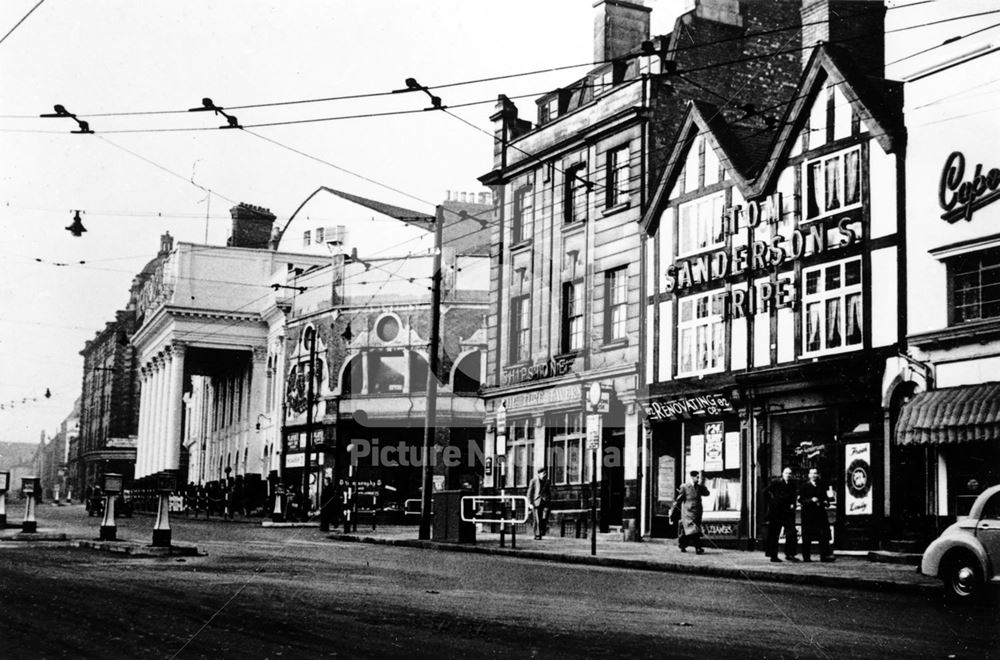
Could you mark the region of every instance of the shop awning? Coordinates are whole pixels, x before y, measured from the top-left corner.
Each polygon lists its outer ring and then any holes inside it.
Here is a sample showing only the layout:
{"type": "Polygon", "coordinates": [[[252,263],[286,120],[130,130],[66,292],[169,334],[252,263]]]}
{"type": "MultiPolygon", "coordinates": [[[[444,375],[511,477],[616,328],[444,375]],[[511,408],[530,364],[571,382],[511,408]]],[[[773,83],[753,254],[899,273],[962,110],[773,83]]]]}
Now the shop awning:
{"type": "Polygon", "coordinates": [[[981,384],[941,389],[917,394],[903,407],[897,424],[895,440],[897,444],[941,444],[1000,440],[1000,381],[981,384]]]}

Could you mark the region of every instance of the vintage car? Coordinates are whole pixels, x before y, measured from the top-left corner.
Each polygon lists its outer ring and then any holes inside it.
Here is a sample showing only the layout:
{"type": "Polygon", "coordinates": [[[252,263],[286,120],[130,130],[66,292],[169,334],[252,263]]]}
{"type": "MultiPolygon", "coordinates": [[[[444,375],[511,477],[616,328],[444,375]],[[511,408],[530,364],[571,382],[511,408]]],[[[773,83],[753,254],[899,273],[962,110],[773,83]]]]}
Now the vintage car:
{"type": "Polygon", "coordinates": [[[922,574],[942,579],[947,597],[958,602],[975,600],[984,596],[989,583],[1000,584],[1000,484],[987,489],[977,497],[968,516],[961,517],[928,546],[923,555],[920,569],[922,574]]]}

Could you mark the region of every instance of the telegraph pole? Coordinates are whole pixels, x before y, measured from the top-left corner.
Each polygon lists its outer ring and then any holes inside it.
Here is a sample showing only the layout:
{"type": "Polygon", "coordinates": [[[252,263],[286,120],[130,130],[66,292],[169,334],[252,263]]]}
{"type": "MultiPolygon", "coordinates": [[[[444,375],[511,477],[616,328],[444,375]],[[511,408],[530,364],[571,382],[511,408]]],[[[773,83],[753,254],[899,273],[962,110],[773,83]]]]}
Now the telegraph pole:
{"type": "Polygon", "coordinates": [[[426,412],[424,430],[424,442],[422,452],[422,477],[421,510],[418,539],[423,540],[430,540],[432,473],[430,463],[434,441],[436,421],[437,380],[440,333],[442,274],[442,254],[444,209],[439,204],[436,209],[432,282],[430,353],[426,392],[426,412]]]}

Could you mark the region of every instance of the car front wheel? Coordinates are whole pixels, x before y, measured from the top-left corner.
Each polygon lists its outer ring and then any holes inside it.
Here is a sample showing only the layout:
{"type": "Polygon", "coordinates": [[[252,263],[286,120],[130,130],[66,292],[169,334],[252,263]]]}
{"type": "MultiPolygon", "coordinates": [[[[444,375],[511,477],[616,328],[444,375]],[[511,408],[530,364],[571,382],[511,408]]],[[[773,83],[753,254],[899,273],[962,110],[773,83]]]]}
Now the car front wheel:
{"type": "Polygon", "coordinates": [[[942,574],[946,595],[952,602],[970,602],[978,599],[983,591],[983,576],[981,568],[975,558],[969,554],[963,552],[950,558],[945,569],[942,574]]]}

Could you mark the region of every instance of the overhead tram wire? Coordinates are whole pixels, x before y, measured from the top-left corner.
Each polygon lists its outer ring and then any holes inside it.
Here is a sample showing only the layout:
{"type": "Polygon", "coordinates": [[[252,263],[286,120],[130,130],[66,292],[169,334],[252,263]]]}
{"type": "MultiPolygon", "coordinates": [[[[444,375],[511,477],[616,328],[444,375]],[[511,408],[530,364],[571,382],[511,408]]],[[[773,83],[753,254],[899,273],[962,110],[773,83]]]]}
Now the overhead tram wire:
{"type": "MultiPolygon", "coordinates": [[[[599,66],[617,61],[612,59],[555,66],[532,70],[429,85],[436,89],[445,89],[552,73],[578,68],[599,66]]],[[[364,92],[324,97],[255,103],[227,106],[231,110],[239,110],[276,107],[384,97],[398,94],[392,90],[378,92],[364,92]]],[[[671,48],[669,52],[677,52],[700,48],[793,30],[827,22],[823,20],[806,23],[799,22],[765,30],[693,44],[681,45],[671,48]]],[[[157,110],[99,112],[77,113],[81,116],[96,117],[146,116],[153,115],[187,114],[189,109],[163,109],[157,110]]],[[[940,0],[921,0],[917,2],[888,7],[887,11],[905,9],[924,4],[929,4],[940,0]]],[[[38,115],[0,115],[0,118],[15,119],[35,119],[38,115]]],[[[926,24],[931,25],[949,21],[978,16],[984,14],[973,14],[968,16],[953,17],[926,24]]],[[[900,29],[912,29],[920,26],[910,26],[900,29]]]]}
{"type": "MultiPolygon", "coordinates": [[[[290,125],[413,114],[418,114],[421,110],[402,110],[377,113],[363,113],[347,115],[246,124],[243,128],[255,128],[290,125]]],[[[1000,9],[950,17],[934,21],[906,26],[889,30],[880,30],[844,39],[827,41],[831,44],[845,43],[865,38],[937,25],[954,21],[1000,13],[1000,9]]],[[[814,45],[809,45],[718,62],[678,71],[678,73],[691,73],[739,63],[763,59],[770,57],[809,50],[814,45]]],[[[162,128],[103,130],[102,134],[214,131],[217,127],[169,127],[162,128]]],[[[0,132],[23,133],[62,134],[62,131],[24,129],[0,129],[0,132]]],[[[110,113],[76,114],[89,117],[110,116],[124,116],[138,114],[165,114],[158,112],[136,113],[132,112],[110,113]]],[[[495,103],[494,99],[452,105],[451,108],[468,107],[482,104],[495,103]]],[[[284,102],[238,106],[231,106],[231,109],[262,107],[289,104],[284,102]]],[[[700,47],[731,40],[728,39],[675,48],[674,51],[700,47]]],[[[431,86],[437,89],[457,86],[464,83],[449,83],[443,86],[431,86]]],[[[540,94],[527,94],[509,97],[513,99],[535,96],[540,94]]],[[[36,118],[18,115],[14,116],[0,116],[0,118],[36,118]]],[[[512,74],[495,78],[499,79],[516,77],[523,74],[512,74]]],[[[771,32],[786,31],[792,27],[776,29],[771,32]]],[[[388,96],[391,92],[373,94],[377,96],[388,96]]],[[[765,31],[748,36],[758,36],[769,32],[765,31]]],[[[474,82],[487,81],[491,79],[478,79],[474,82]]],[[[980,32],[981,30],[957,38],[960,38],[980,32]]],[[[171,110],[171,114],[183,112],[171,110]]],[[[589,66],[600,66],[600,62],[589,66]]]]}
{"type": "Polygon", "coordinates": [[[42,4],[46,0],[40,0],[20,19],[0,40],[0,45],[42,4]]]}

